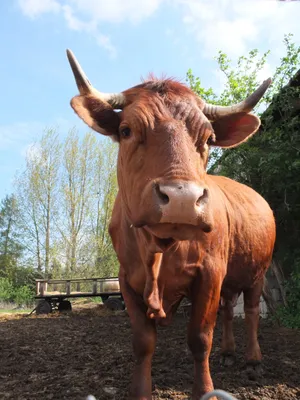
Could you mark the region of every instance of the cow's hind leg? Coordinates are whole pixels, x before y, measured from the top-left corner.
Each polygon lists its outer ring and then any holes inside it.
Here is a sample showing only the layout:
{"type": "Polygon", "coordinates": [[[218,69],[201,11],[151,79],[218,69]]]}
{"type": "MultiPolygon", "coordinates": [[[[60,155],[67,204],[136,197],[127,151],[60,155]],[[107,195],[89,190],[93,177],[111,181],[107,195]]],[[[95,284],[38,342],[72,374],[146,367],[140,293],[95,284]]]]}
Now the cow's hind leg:
{"type": "Polygon", "coordinates": [[[244,304],[245,320],[247,337],[246,354],[246,363],[250,366],[259,371],[261,369],[260,365],[262,357],[260,348],[257,336],[258,332],[259,318],[259,309],[260,297],[262,292],[263,284],[263,280],[259,280],[252,288],[242,291],[244,292],[244,304]]]}
{"type": "Polygon", "coordinates": [[[131,288],[128,284],[125,279],[120,278],[121,289],[130,319],[133,335],[132,339],[133,343],[133,350],[136,361],[132,378],[130,393],[130,400],[151,400],[152,396],[152,384],[151,373],[152,359],[156,343],[156,331],[155,320],[150,319],[146,316],[147,308],[143,301],[142,296],[138,296],[131,288]]]}
{"type": "Polygon", "coordinates": [[[222,325],[222,335],[221,352],[220,363],[225,366],[232,366],[235,362],[235,341],[233,331],[233,318],[234,314],[233,309],[233,302],[230,300],[222,299],[221,311],[222,325]]]}

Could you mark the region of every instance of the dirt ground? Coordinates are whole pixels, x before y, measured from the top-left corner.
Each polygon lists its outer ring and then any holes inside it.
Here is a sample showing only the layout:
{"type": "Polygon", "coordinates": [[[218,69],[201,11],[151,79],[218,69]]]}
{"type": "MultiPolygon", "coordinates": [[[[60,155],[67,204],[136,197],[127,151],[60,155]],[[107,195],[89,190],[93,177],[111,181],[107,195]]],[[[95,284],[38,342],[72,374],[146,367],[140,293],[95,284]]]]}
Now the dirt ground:
{"type": "MultiPolygon", "coordinates": [[[[126,399],[133,362],[129,319],[125,312],[112,313],[99,305],[91,309],[81,309],[65,315],[56,313],[46,316],[0,316],[0,399],[29,400],[83,400],[88,394],[92,394],[99,400],[126,399]]],[[[215,387],[228,391],[241,400],[279,400],[300,399],[300,331],[276,327],[267,321],[261,321],[259,338],[264,358],[263,363],[263,373],[256,377],[248,373],[245,368],[243,358],[245,346],[244,321],[237,318],[235,325],[237,348],[237,364],[229,368],[221,367],[219,363],[220,339],[220,329],[218,323],[215,331],[213,351],[211,357],[211,371],[215,387]]],[[[192,359],[186,347],[186,321],[183,315],[178,312],[171,326],[159,329],[157,348],[153,363],[153,399],[172,399],[181,400],[190,398],[193,372],[192,359]]]]}

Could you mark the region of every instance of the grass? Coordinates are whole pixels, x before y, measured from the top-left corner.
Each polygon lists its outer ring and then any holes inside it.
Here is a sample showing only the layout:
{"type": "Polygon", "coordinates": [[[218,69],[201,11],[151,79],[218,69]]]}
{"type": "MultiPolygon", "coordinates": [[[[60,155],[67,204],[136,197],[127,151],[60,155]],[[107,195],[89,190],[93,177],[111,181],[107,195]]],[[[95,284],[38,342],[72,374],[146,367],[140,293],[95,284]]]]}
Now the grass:
{"type": "Polygon", "coordinates": [[[0,309],[0,313],[5,314],[15,314],[28,313],[32,311],[32,309],[7,309],[3,308],[5,309],[0,309]]]}
{"type": "Polygon", "coordinates": [[[8,302],[0,300],[0,314],[17,314],[30,313],[33,309],[35,306],[34,302],[32,305],[29,304],[24,307],[18,307],[18,305],[17,304],[12,302],[8,302]]]}

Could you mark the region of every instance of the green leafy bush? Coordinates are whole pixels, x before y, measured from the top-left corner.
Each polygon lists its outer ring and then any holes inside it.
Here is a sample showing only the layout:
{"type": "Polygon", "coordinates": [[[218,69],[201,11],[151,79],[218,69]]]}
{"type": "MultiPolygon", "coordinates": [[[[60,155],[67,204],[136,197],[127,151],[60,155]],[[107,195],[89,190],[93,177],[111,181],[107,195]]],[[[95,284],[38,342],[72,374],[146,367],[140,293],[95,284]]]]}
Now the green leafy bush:
{"type": "Polygon", "coordinates": [[[286,289],[287,307],[282,306],[278,308],[277,313],[277,317],[281,323],[285,326],[292,328],[300,328],[300,272],[298,271],[292,273],[290,278],[287,282],[285,287],[286,289]]]}
{"type": "Polygon", "coordinates": [[[26,285],[20,286],[18,287],[14,286],[12,281],[7,278],[0,278],[0,301],[7,303],[15,303],[18,305],[30,305],[33,301],[33,293],[30,287],[26,285]]]}
{"type": "Polygon", "coordinates": [[[13,301],[18,305],[24,305],[28,306],[29,305],[33,302],[33,298],[31,289],[27,286],[22,286],[18,288],[15,288],[13,295],[13,301]]]}
{"type": "Polygon", "coordinates": [[[14,290],[12,282],[9,279],[5,278],[0,278],[0,300],[4,301],[5,302],[11,302],[13,299],[14,294],[14,290]]]}

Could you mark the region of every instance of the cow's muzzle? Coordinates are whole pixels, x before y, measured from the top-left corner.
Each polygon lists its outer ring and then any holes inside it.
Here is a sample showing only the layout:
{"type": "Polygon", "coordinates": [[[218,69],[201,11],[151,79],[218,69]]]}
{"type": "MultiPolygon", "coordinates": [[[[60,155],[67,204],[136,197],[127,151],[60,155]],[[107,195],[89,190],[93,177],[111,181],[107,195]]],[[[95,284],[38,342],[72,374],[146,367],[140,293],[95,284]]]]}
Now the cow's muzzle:
{"type": "Polygon", "coordinates": [[[192,182],[184,181],[175,181],[173,182],[156,182],[153,186],[153,192],[154,200],[161,212],[161,216],[160,223],[183,224],[187,224],[197,226],[201,223],[203,216],[206,211],[207,205],[209,198],[209,190],[203,186],[198,185],[192,182]]]}

